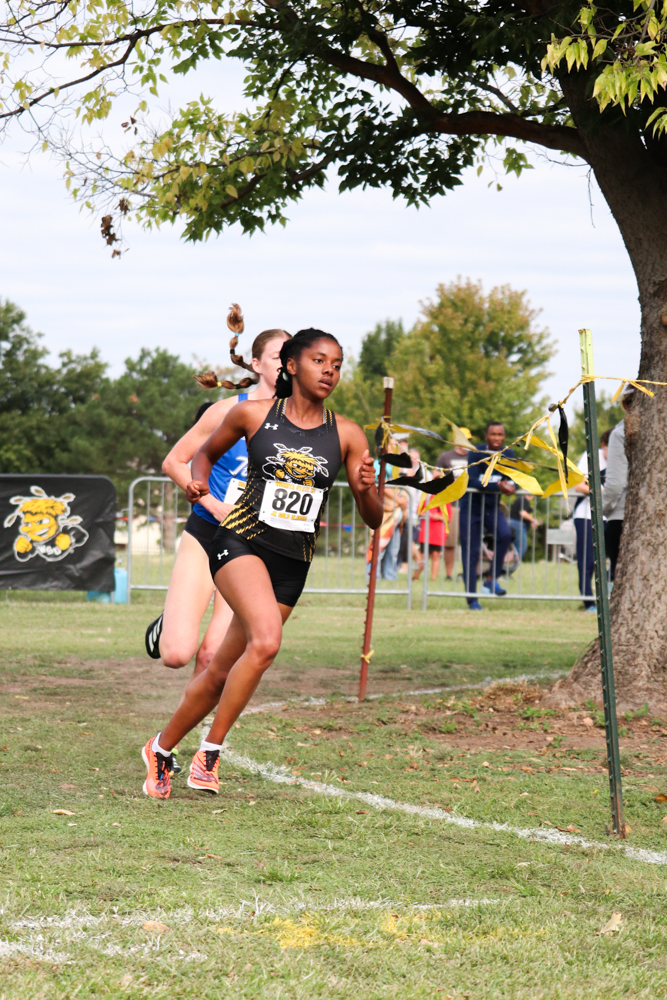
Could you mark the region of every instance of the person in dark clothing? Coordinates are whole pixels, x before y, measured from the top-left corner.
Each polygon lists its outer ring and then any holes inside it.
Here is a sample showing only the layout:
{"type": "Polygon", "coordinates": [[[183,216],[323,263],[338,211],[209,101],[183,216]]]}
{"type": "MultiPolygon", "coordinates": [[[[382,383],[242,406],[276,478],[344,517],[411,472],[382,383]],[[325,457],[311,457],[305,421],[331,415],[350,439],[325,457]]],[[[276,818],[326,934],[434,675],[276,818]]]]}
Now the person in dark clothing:
{"type": "MultiPolygon", "coordinates": [[[[484,591],[501,596],[506,593],[496,579],[502,571],[506,554],[512,542],[512,532],[505,516],[500,509],[501,495],[510,496],[516,492],[515,483],[499,473],[492,473],[488,485],[482,486],[482,479],[487,468],[486,464],[473,464],[485,457],[490,457],[504,447],[505,429],[503,423],[491,422],[486,428],[485,442],[469,453],[469,488],[480,492],[474,493],[467,492],[460,501],[460,532],[465,586],[469,594],[475,594],[477,586],[477,571],[483,530],[494,537],[494,556],[484,583],[484,591]]],[[[469,596],[467,600],[470,610],[482,610],[476,597],[469,596]]],[[[514,457],[513,451],[509,449],[504,453],[509,459],[514,457]]]]}
{"type": "MultiPolygon", "coordinates": [[[[446,580],[452,580],[454,573],[456,550],[460,539],[459,516],[459,501],[452,503],[452,514],[447,533],[444,548],[446,580]]],[[[468,463],[469,448],[457,445],[452,449],[441,453],[436,461],[436,465],[441,468],[450,470],[464,468],[468,463]]],[[[465,427],[458,428],[469,442],[472,437],[470,430],[465,427]]]]}
{"type": "Polygon", "coordinates": [[[510,512],[510,525],[513,532],[515,545],[520,562],[528,547],[528,527],[535,529],[541,523],[534,517],[532,503],[534,496],[527,494],[522,494],[513,502],[510,512]]]}

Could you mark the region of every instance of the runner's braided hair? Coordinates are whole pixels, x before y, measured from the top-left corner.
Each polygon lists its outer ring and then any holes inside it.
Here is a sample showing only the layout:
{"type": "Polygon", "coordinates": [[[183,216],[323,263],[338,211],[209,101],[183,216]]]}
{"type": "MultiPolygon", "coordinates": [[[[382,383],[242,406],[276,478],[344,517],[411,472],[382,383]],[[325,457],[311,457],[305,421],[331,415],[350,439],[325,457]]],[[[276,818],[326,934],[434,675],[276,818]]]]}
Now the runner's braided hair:
{"type": "MultiPolygon", "coordinates": [[[[242,355],[235,353],[239,336],[244,330],[244,320],[241,308],[237,303],[233,303],[227,318],[227,325],[234,335],[230,341],[230,356],[233,364],[253,373],[254,378],[246,377],[242,378],[237,384],[227,379],[220,381],[214,371],[208,371],[193,377],[202,388],[220,388],[242,390],[258,383],[259,379],[251,365],[246,363],[242,355]]],[[[284,330],[274,329],[261,332],[253,343],[253,358],[259,358],[268,340],[280,335],[290,336],[284,330]]]]}
{"type": "Polygon", "coordinates": [[[293,377],[287,369],[288,359],[298,359],[303,351],[319,340],[326,339],[333,341],[339,348],[341,352],[341,361],[343,356],[343,349],[337,340],[332,334],[313,328],[307,328],[297,332],[292,339],[285,341],[280,351],[281,366],[276,383],[275,398],[282,399],[290,397],[293,390],[293,377]]]}

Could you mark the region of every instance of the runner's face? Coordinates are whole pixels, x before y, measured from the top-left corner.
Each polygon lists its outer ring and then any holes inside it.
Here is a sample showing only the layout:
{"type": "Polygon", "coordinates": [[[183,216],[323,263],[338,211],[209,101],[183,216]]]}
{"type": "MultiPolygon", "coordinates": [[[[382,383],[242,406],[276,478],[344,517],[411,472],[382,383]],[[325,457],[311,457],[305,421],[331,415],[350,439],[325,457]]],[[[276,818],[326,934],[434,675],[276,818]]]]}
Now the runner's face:
{"type": "Polygon", "coordinates": [[[252,364],[253,370],[259,374],[264,380],[270,389],[275,389],[278,372],[281,365],[280,358],[280,350],[286,338],[279,336],[268,341],[265,345],[264,349],[260,358],[252,358],[252,364]]]}
{"type": "Polygon", "coordinates": [[[323,338],[313,343],[310,347],[303,349],[298,359],[290,359],[288,363],[288,370],[296,376],[296,380],[303,391],[320,399],[326,399],[339,382],[342,359],[340,348],[331,340],[323,338]]]}

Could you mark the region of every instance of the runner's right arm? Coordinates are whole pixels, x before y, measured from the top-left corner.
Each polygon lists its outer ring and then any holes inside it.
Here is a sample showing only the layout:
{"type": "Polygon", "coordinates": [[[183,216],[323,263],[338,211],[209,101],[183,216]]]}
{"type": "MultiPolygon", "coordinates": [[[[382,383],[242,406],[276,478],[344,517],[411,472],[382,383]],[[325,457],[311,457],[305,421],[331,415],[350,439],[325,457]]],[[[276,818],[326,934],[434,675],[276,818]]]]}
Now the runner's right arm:
{"type": "Polygon", "coordinates": [[[243,401],[232,407],[223,421],[213,432],[194,455],[192,462],[191,479],[184,488],[188,501],[194,503],[209,494],[208,480],[213,466],[221,456],[225,453],[244,436],[251,436],[264,418],[273,400],[243,401]]]}
{"type": "MultiPolygon", "coordinates": [[[[236,396],[218,401],[208,408],[197,422],[174,446],[166,457],[162,465],[162,471],[171,478],[174,483],[185,491],[188,484],[192,479],[192,474],[188,464],[201,446],[222,422],[229,411],[237,403],[236,396]]],[[[210,494],[199,499],[202,504],[216,519],[224,520],[232,505],[225,504],[210,494]]]]}

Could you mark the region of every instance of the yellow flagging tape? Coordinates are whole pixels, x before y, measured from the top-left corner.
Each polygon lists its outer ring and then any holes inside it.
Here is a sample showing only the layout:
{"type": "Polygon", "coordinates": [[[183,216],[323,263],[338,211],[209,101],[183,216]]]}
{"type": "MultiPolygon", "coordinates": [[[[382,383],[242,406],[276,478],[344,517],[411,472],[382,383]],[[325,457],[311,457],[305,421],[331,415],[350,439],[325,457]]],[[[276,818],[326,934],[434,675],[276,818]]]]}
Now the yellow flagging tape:
{"type": "Polygon", "coordinates": [[[530,494],[539,495],[542,491],[539,483],[534,477],[522,471],[503,461],[499,461],[496,466],[496,470],[506,477],[511,479],[530,494]]]}
{"type": "MultiPolygon", "coordinates": [[[[502,456],[502,450],[494,453],[489,462],[487,458],[488,466],[482,479],[482,486],[484,487],[488,485],[491,476],[498,462],[502,456]]],[[[468,463],[471,464],[480,464],[478,463],[468,463]]]]}
{"type": "Polygon", "coordinates": [[[473,450],[468,439],[457,425],[452,421],[450,419],[443,416],[443,419],[452,427],[453,433],[453,442],[456,446],[465,448],[469,450],[473,450]]]}
{"type": "Polygon", "coordinates": [[[435,496],[424,506],[423,510],[426,511],[439,507],[443,508],[446,504],[451,503],[461,498],[467,490],[469,478],[468,471],[464,469],[454,482],[448,486],[445,490],[435,496]]]}
{"type": "MultiPolygon", "coordinates": [[[[575,486],[582,482],[586,477],[571,460],[567,459],[568,474],[566,479],[564,462],[549,415],[545,414],[534,422],[529,430],[489,458],[487,456],[469,464],[468,469],[479,464],[486,464],[487,468],[482,479],[482,485],[487,486],[494,469],[534,495],[547,497],[559,491],[568,496],[568,485],[575,486]],[[526,462],[511,458],[503,453],[525,441],[524,451],[533,445],[555,455],[559,477],[542,490],[536,479],[529,474],[539,464],[526,462]],[[536,436],[535,431],[546,423],[552,446],[536,436]]],[[[650,397],[655,394],[645,386],[667,386],[667,382],[654,380],[625,378],[613,376],[583,375],[562,400],[550,406],[550,413],[564,406],[576,390],[582,385],[599,380],[617,381],[621,384],[612,397],[612,402],[616,402],[627,384],[650,397]]],[[[433,498],[421,509],[428,510],[440,507],[446,519],[445,505],[462,496],[468,484],[468,476],[466,472],[465,485],[458,494],[464,476],[458,477],[455,483],[433,498]]],[[[383,433],[382,450],[386,451],[391,432],[422,429],[387,423],[383,417],[380,421],[383,433]]],[[[454,422],[443,416],[444,420],[453,428],[453,441],[446,442],[473,451],[477,450],[468,441],[454,422]]],[[[422,461],[420,465],[434,472],[443,473],[441,468],[422,461]]],[[[366,430],[377,430],[377,424],[363,425],[366,430]]]]}
{"type": "Polygon", "coordinates": [[[370,660],[374,654],[374,649],[371,649],[368,654],[361,654],[361,659],[365,661],[367,665],[370,663],[370,660]]]}

